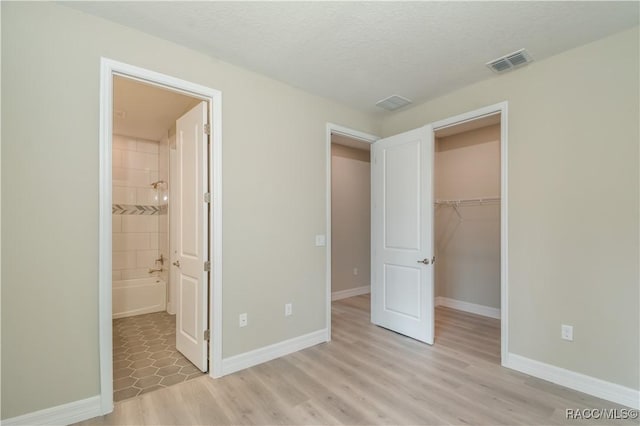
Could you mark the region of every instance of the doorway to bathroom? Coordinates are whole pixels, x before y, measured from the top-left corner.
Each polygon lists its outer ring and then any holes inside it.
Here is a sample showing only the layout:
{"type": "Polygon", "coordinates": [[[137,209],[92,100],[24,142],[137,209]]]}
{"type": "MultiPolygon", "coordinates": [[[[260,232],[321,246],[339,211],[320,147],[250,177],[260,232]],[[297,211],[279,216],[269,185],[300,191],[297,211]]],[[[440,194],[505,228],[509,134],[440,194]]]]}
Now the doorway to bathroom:
{"type": "Polygon", "coordinates": [[[206,172],[193,164],[202,161],[206,166],[206,135],[204,130],[208,107],[207,103],[199,99],[120,76],[113,76],[112,198],[112,279],[114,402],[201,376],[208,368],[206,358],[197,353],[206,346],[204,342],[193,342],[180,337],[195,335],[195,324],[183,324],[197,315],[206,316],[205,307],[198,306],[197,293],[202,286],[197,281],[208,278],[195,271],[185,280],[179,279],[185,260],[180,251],[189,251],[189,258],[207,258],[206,232],[200,232],[209,225],[204,221],[206,204],[202,199],[195,199],[195,192],[207,193],[206,172]]]}
{"type": "Polygon", "coordinates": [[[219,112],[213,113],[214,99],[219,102],[219,92],[159,74],[103,59],[101,166],[101,245],[100,306],[101,392],[104,412],[111,411],[113,403],[195,378],[208,372],[213,377],[219,367],[221,333],[210,333],[211,326],[220,314],[219,301],[212,303],[213,295],[221,287],[220,254],[212,255],[220,245],[220,159],[212,160],[220,151],[219,112]],[[110,226],[105,226],[107,205],[110,212],[110,226]]]}

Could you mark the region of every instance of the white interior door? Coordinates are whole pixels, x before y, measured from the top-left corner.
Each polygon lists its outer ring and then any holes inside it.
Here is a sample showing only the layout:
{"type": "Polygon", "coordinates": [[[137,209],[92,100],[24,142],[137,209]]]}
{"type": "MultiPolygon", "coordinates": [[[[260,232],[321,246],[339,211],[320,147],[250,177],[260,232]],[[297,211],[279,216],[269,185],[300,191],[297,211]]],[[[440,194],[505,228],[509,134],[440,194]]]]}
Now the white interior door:
{"type": "Polygon", "coordinates": [[[176,329],[176,348],[189,360],[202,371],[206,371],[208,367],[207,358],[207,342],[204,335],[208,323],[207,318],[208,312],[207,305],[209,273],[205,271],[205,263],[208,259],[208,205],[204,200],[204,196],[208,189],[208,170],[207,137],[204,126],[207,122],[207,102],[202,102],[176,121],[176,174],[172,175],[175,201],[175,212],[172,216],[175,221],[176,230],[174,267],[177,284],[176,329]]]}
{"type": "Polygon", "coordinates": [[[433,213],[433,192],[432,177],[433,155],[433,133],[430,125],[376,141],[372,146],[372,262],[371,321],[375,324],[424,342],[433,344],[434,328],[433,213]]]}

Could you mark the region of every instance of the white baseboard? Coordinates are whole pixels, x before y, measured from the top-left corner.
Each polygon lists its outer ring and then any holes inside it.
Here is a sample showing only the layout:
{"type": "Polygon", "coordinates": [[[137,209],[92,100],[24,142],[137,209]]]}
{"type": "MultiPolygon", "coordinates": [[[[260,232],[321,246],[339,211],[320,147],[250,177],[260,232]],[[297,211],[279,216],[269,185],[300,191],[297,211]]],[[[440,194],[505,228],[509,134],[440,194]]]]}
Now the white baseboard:
{"type": "Polygon", "coordinates": [[[327,341],[327,330],[323,329],[314,332],[254,350],[227,358],[222,360],[222,375],[230,374],[271,360],[327,341]]]}
{"type": "Polygon", "coordinates": [[[440,296],[435,298],[435,306],[443,306],[462,311],[497,319],[501,319],[501,313],[500,309],[482,305],[467,302],[449,298],[440,296]]]}
{"type": "Polygon", "coordinates": [[[640,391],[629,388],[559,367],[534,360],[518,355],[511,353],[507,353],[507,359],[502,362],[504,367],[510,368],[553,383],[597,397],[636,409],[640,409],[640,391]]]}
{"type": "Polygon", "coordinates": [[[332,301],[343,299],[356,296],[370,293],[370,285],[365,285],[367,286],[362,286],[344,290],[333,292],[332,291],[331,298],[332,301]]]}
{"type": "Polygon", "coordinates": [[[93,418],[102,415],[101,404],[101,400],[100,395],[88,398],[34,412],[0,421],[3,426],[24,425],[67,425],[93,418]]]}

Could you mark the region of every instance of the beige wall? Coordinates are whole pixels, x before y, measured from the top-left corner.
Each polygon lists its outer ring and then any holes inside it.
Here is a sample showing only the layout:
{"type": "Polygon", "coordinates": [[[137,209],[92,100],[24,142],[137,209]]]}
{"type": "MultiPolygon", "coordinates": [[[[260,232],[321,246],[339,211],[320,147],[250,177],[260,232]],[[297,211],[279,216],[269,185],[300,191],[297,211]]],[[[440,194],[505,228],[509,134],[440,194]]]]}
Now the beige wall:
{"type": "MultiPolygon", "coordinates": [[[[500,309],[500,204],[486,204],[482,205],[458,206],[461,220],[452,207],[443,205],[437,207],[435,211],[435,245],[437,261],[435,268],[435,295],[500,309]]],[[[500,125],[495,125],[437,139],[434,163],[434,190],[436,199],[445,200],[500,196],[500,125]]]]}
{"type": "Polygon", "coordinates": [[[369,116],[171,43],[52,3],[2,3],[2,193],[3,199],[2,252],[2,419],[90,397],[99,394],[98,325],[99,70],[101,56],[140,66],[223,91],[223,237],[224,357],[236,354],[325,328],[325,249],[314,245],[314,235],[325,233],[325,148],[326,122],[333,122],[371,133],[378,133],[377,124],[369,116]],[[238,313],[248,312],[249,326],[238,329],[238,313]],[[295,315],[285,319],[283,305],[292,301],[295,315]]]}
{"type": "Polygon", "coordinates": [[[332,279],[332,292],[370,285],[370,155],[368,151],[332,144],[332,215],[331,219],[332,233],[332,251],[331,255],[332,279]],[[354,268],[358,269],[357,275],[354,274],[354,268]]]}
{"type": "Polygon", "coordinates": [[[508,162],[509,348],[510,352],[639,390],[640,325],[639,260],[639,35],[637,27],[522,68],[467,87],[390,117],[383,122],[383,135],[387,136],[438,120],[505,100],[509,102],[508,129],[508,162]],[[560,327],[562,323],[574,325],[574,342],[560,340],[560,327]]]}

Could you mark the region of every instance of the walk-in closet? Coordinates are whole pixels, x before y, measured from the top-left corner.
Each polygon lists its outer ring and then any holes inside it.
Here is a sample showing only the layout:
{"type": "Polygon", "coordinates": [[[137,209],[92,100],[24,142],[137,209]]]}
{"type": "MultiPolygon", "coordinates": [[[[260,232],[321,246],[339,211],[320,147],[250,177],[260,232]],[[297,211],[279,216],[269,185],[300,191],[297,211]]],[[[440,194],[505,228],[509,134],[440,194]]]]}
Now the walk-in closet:
{"type": "Polygon", "coordinates": [[[438,130],[435,135],[434,178],[434,228],[436,261],[435,265],[436,344],[448,345],[457,350],[481,356],[491,361],[500,362],[501,246],[501,140],[500,115],[496,114],[438,130]]]}

